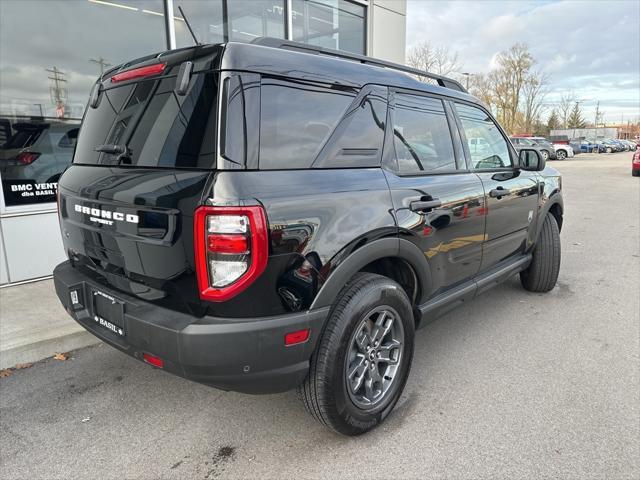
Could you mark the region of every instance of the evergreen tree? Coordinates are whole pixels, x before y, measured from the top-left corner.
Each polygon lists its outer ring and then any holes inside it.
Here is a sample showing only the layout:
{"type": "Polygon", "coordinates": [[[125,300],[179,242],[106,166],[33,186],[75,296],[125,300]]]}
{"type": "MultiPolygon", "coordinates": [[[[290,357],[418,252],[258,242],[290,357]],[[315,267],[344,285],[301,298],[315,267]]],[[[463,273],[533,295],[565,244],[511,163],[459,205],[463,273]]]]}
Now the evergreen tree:
{"type": "Polygon", "coordinates": [[[554,108],[551,112],[548,118],[547,123],[547,128],[549,132],[552,130],[556,130],[560,128],[560,120],[556,109],[554,108]]]}
{"type": "Polygon", "coordinates": [[[579,102],[575,102],[574,106],[571,111],[567,120],[567,127],[571,129],[580,129],[586,127],[586,122],[582,115],[582,111],[579,105],[579,102]]]}

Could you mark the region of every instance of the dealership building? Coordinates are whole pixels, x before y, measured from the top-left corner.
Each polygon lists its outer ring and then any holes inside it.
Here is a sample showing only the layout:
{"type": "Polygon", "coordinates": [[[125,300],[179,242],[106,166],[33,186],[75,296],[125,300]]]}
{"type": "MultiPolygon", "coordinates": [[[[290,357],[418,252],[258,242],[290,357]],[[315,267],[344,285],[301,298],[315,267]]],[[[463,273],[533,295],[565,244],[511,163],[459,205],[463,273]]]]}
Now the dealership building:
{"type": "Polygon", "coordinates": [[[194,45],[183,15],[184,13],[200,43],[249,42],[258,37],[276,37],[404,63],[406,14],[406,0],[55,0],[1,0],[0,5],[0,229],[0,284],[4,287],[48,278],[55,265],[66,259],[60,237],[55,199],[58,178],[71,161],[83,113],[92,85],[101,73],[122,62],[165,50],[194,45]]]}

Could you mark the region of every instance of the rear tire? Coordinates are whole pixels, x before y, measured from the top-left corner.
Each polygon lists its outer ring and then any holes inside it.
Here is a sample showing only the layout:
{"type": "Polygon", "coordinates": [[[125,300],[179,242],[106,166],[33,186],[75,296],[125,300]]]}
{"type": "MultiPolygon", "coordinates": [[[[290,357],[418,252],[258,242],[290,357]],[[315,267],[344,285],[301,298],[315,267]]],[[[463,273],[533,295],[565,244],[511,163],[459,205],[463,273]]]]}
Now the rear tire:
{"type": "Polygon", "coordinates": [[[561,257],[561,248],[558,224],[555,218],[552,214],[548,213],[545,217],[537,243],[533,251],[533,256],[532,261],[528,268],[520,273],[521,284],[526,290],[534,292],[547,292],[553,289],[556,284],[559,272],[561,257]]]}
{"type": "Polygon", "coordinates": [[[401,286],[387,277],[369,273],[359,273],[345,286],[336,303],[310,362],[310,371],[298,391],[307,411],[322,424],[339,433],[346,435],[359,435],[372,429],[383,421],[393,409],[402,392],[408,376],[413,354],[415,325],[410,301],[401,286]]]}
{"type": "Polygon", "coordinates": [[[606,151],[606,153],[611,153],[613,152],[611,148],[607,148],[606,151]]]}
{"type": "Polygon", "coordinates": [[[541,152],[542,156],[545,161],[545,162],[549,160],[549,152],[546,150],[541,150],[541,152]]]}
{"type": "Polygon", "coordinates": [[[567,153],[563,150],[558,150],[556,153],[557,160],[565,160],[567,156],[567,153]]]}

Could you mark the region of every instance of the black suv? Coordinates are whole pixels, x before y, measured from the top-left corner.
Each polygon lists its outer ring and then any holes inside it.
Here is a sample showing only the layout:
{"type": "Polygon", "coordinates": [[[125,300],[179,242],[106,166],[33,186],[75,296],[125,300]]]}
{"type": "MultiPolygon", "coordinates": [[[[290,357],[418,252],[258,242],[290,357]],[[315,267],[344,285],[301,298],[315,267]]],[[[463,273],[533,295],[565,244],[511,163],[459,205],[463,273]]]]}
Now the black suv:
{"type": "Polygon", "coordinates": [[[191,47],[135,60],[106,72],[93,88],[79,134],[73,162],[59,180],[59,216],[67,260],[54,271],[56,293],[71,316],[94,335],[123,352],[169,372],[225,390],[253,393],[278,392],[297,387],[309,413],[340,434],[359,434],[373,428],[390,413],[401,394],[411,366],[415,328],[518,273],[525,288],[539,293],[553,289],[558,275],[563,207],[560,176],[533,150],[516,151],[489,111],[453,80],[364,57],[265,38],[251,44],[232,43],[191,47]],[[417,81],[411,74],[429,75],[434,85],[417,81]]]}

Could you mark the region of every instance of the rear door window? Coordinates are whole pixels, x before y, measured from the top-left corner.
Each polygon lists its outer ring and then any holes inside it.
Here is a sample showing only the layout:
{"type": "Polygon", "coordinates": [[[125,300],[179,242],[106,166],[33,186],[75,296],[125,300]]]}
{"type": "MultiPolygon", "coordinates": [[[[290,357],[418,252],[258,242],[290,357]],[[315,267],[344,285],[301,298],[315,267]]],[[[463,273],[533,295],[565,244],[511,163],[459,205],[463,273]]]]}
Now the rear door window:
{"type": "Polygon", "coordinates": [[[450,129],[442,100],[430,97],[395,93],[394,98],[393,133],[398,173],[405,174],[439,173],[456,170],[456,161],[450,129]]]}
{"type": "Polygon", "coordinates": [[[216,103],[219,80],[214,72],[193,74],[188,92],[183,97],[174,93],[175,78],[147,80],[110,89],[102,92],[98,108],[88,108],[78,138],[74,163],[115,165],[119,163],[144,167],[195,168],[213,168],[215,164],[216,103]],[[94,151],[98,146],[109,144],[127,146],[131,156],[120,160],[117,155],[94,151]]]}
{"type": "Polygon", "coordinates": [[[300,81],[287,81],[263,76],[261,88],[261,117],[259,165],[261,169],[290,169],[309,168],[356,96],[356,89],[341,88],[300,81]]]}

